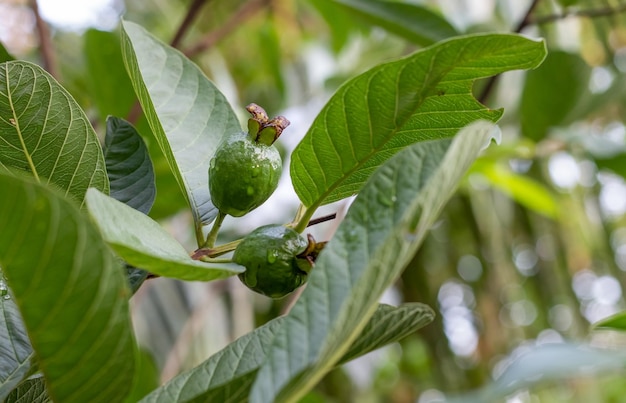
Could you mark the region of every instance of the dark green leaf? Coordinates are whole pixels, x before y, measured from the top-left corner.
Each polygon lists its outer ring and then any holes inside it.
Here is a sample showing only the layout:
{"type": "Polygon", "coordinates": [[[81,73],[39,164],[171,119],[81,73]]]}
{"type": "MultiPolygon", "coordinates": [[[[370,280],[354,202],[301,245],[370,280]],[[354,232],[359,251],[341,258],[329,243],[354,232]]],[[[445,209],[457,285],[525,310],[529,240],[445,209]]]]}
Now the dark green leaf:
{"type": "Polygon", "coordinates": [[[480,121],[462,129],[454,139],[433,140],[416,144],[400,152],[377,170],[352,204],[347,214],[334,235],[316,260],[316,266],[309,276],[308,285],[287,316],[283,325],[275,338],[267,359],[259,371],[250,396],[251,402],[271,402],[296,401],[310,390],[339,360],[369,320],[383,291],[393,283],[412,258],[423,239],[469,167],[495,133],[493,124],[480,121]]]}
{"type": "Polygon", "coordinates": [[[403,148],[416,142],[451,137],[462,127],[477,119],[498,120],[503,111],[489,110],[476,101],[471,92],[472,83],[476,79],[515,69],[536,67],[545,57],[544,42],[537,42],[515,35],[499,34],[460,37],[442,42],[403,59],[378,66],[351,80],[339,89],[322,110],[301,142],[291,156],[291,176],[294,187],[303,204],[310,207],[339,200],[357,193],[374,170],[391,156],[403,148]]]}
{"type": "Polygon", "coordinates": [[[38,378],[29,379],[25,381],[12,391],[4,403],[46,403],[51,402],[46,390],[44,378],[42,377],[36,377],[38,378]]]}
{"type": "Polygon", "coordinates": [[[13,61],[0,64],[0,140],[0,166],[10,167],[29,172],[44,183],[53,183],[81,202],[88,187],[94,187],[106,193],[109,189],[104,160],[99,141],[87,117],[69,93],[51,76],[38,66],[27,62],[13,61]]]}
{"type": "Polygon", "coordinates": [[[235,114],[226,99],[195,65],[179,52],[156,39],[141,27],[130,22],[123,21],[122,46],[126,66],[136,92],[155,136],[192,209],[195,223],[209,224],[215,217],[218,212],[211,202],[208,186],[208,174],[209,162],[219,144],[224,136],[240,132],[242,130],[235,114]]]}
{"type": "Polygon", "coordinates": [[[110,196],[147,215],[155,200],[156,192],[154,169],[144,141],[131,124],[123,119],[109,116],[106,121],[107,126],[104,153],[108,177],[110,182],[110,196]]]}
{"type": "Polygon", "coordinates": [[[132,293],[134,294],[140,287],[147,278],[149,274],[149,272],[145,270],[137,268],[129,264],[125,264],[126,272],[129,285],[132,293]]]}
{"type": "Polygon", "coordinates": [[[0,188],[12,197],[0,197],[0,262],[12,293],[11,297],[19,308],[46,381],[48,392],[54,401],[99,402],[122,401],[129,391],[134,371],[134,343],[128,307],[129,290],[117,259],[103,241],[97,230],[73,202],[55,189],[41,185],[22,175],[12,176],[0,173],[0,188]]]}
{"type": "Polygon", "coordinates": [[[192,259],[184,248],[156,222],[149,217],[116,200],[101,193],[94,189],[89,189],[86,198],[86,202],[89,213],[100,230],[104,238],[122,259],[134,266],[141,268],[158,275],[192,281],[209,281],[234,275],[244,271],[240,266],[213,265],[192,259]]]}
{"type": "MultiPolygon", "coordinates": [[[[284,322],[284,318],[278,318],[242,337],[211,357],[201,365],[175,378],[146,397],[142,402],[192,402],[227,401],[231,402],[245,401],[259,368],[272,344],[275,334],[284,322]]],[[[413,303],[397,307],[381,304],[356,341],[338,363],[344,363],[390,343],[397,341],[410,334],[432,321],[434,315],[431,309],[423,304],[413,303]]]]}
{"type": "Polygon", "coordinates": [[[377,25],[418,45],[427,46],[442,40],[459,35],[452,25],[441,16],[426,8],[412,3],[384,0],[333,0],[373,25],[377,25]]]}
{"type": "Polygon", "coordinates": [[[3,63],[9,61],[15,60],[15,59],[7,50],[1,42],[0,43],[0,63],[3,63]]]}
{"type": "Polygon", "coordinates": [[[135,378],[133,382],[133,387],[130,394],[126,398],[126,403],[135,403],[154,390],[159,386],[159,371],[151,354],[147,351],[139,349],[137,357],[137,367],[135,373],[135,378]]]}
{"type": "Polygon", "coordinates": [[[32,348],[17,306],[14,301],[10,297],[6,283],[0,270],[0,313],[0,356],[0,401],[3,401],[16,386],[28,375],[31,368],[31,361],[34,355],[32,348]]]}
{"type": "Polygon", "coordinates": [[[535,140],[542,139],[546,135],[549,128],[563,123],[572,111],[583,94],[587,91],[591,69],[579,56],[561,51],[550,52],[542,66],[534,71],[528,72],[520,104],[520,115],[523,135],[535,140]]]}
{"type": "Polygon", "coordinates": [[[121,116],[127,116],[136,101],[136,97],[131,82],[125,69],[121,49],[119,33],[107,32],[90,29],[85,32],[83,50],[86,60],[86,71],[87,87],[91,98],[95,104],[103,121],[108,115],[121,116]]]}

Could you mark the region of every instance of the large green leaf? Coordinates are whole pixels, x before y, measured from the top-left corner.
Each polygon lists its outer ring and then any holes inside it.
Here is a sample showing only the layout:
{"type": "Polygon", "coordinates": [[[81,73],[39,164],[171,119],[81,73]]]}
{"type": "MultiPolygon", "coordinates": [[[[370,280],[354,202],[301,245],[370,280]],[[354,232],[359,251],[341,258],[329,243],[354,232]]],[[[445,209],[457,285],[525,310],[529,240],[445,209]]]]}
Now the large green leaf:
{"type": "Polygon", "coordinates": [[[129,391],[134,371],[134,343],[128,307],[129,291],[121,268],[95,228],[73,202],[55,189],[37,183],[22,175],[11,176],[0,173],[0,187],[9,197],[0,197],[0,262],[12,292],[11,297],[18,306],[37,356],[39,368],[43,372],[50,396],[57,402],[104,402],[121,401],[129,391]]]}
{"type": "MultiPolygon", "coordinates": [[[[284,323],[285,318],[278,318],[242,337],[211,357],[201,365],[175,378],[146,397],[142,402],[221,402],[225,401],[232,402],[245,401],[260,366],[263,362],[277,332],[284,323]]],[[[397,307],[381,304],[359,337],[338,363],[341,364],[388,344],[399,340],[433,321],[434,313],[428,306],[417,303],[410,303],[397,307]]]]}
{"type": "Polygon", "coordinates": [[[12,391],[4,403],[46,403],[51,401],[47,393],[43,377],[38,377],[33,379],[29,379],[25,381],[12,391]]]}
{"type": "Polygon", "coordinates": [[[0,313],[0,355],[0,401],[4,401],[12,390],[28,375],[31,368],[31,360],[35,357],[17,306],[8,293],[8,289],[0,271],[0,313]]]}
{"type": "Polygon", "coordinates": [[[109,116],[106,123],[107,127],[105,139],[104,153],[110,185],[110,196],[147,215],[154,202],[156,195],[155,179],[153,166],[144,141],[131,124],[123,119],[109,116]]]}
{"type": "Polygon", "coordinates": [[[192,281],[207,281],[231,276],[244,271],[240,266],[228,266],[216,267],[200,261],[192,259],[184,248],[156,222],[144,214],[94,189],[90,189],[87,194],[86,201],[89,213],[100,230],[105,240],[122,258],[133,266],[140,267],[150,272],[158,275],[192,281]]]}
{"type": "Polygon", "coordinates": [[[540,64],[546,54],[544,43],[509,34],[491,34],[459,37],[442,42],[400,60],[380,65],[349,81],[340,88],[321,111],[304,138],[294,151],[291,158],[291,175],[294,187],[303,204],[309,207],[332,202],[357,193],[374,170],[392,155],[408,145],[421,141],[451,137],[461,128],[478,118],[497,122],[503,111],[489,110],[475,100],[471,93],[473,80],[514,69],[531,68],[540,64]]]}
{"type": "Polygon", "coordinates": [[[412,3],[384,0],[333,0],[371,24],[380,26],[390,32],[398,35],[418,45],[427,46],[439,41],[458,35],[458,33],[452,25],[441,16],[426,8],[412,3]]]}
{"type": "Polygon", "coordinates": [[[104,160],[98,139],[87,117],[69,93],[51,76],[37,65],[16,60],[0,64],[0,166],[10,167],[29,172],[42,182],[53,183],[81,202],[88,187],[95,187],[107,194],[109,189],[104,160]]]}
{"type": "Polygon", "coordinates": [[[550,53],[541,67],[528,73],[526,79],[520,105],[520,114],[523,136],[536,140],[540,140],[546,135],[549,128],[563,123],[579,101],[581,97],[588,89],[588,85],[591,69],[580,56],[561,51],[555,51],[550,53]]]}
{"type": "Polygon", "coordinates": [[[378,300],[386,288],[393,283],[413,256],[434,221],[468,168],[495,133],[494,125],[481,121],[464,128],[453,140],[447,139],[422,142],[407,148],[383,165],[370,179],[352,205],[337,231],[319,256],[306,288],[286,318],[285,323],[276,336],[271,350],[257,377],[251,393],[251,402],[271,402],[296,401],[315,385],[341,358],[374,312],[378,300]]]}
{"type": "Polygon", "coordinates": [[[127,116],[136,101],[136,97],[124,65],[121,48],[119,33],[100,31],[93,29],[88,29],[84,35],[83,55],[85,55],[87,72],[86,77],[90,98],[96,106],[100,115],[100,119],[104,120],[108,115],[121,116],[127,116]]]}
{"type": "Polygon", "coordinates": [[[195,222],[206,224],[210,223],[218,212],[211,202],[208,186],[208,170],[210,160],[223,137],[241,131],[241,127],[231,107],[225,98],[212,82],[208,80],[198,67],[189,60],[181,53],[159,41],[141,27],[125,20],[122,25],[122,46],[125,63],[134,87],[152,130],[191,207],[195,222]]]}

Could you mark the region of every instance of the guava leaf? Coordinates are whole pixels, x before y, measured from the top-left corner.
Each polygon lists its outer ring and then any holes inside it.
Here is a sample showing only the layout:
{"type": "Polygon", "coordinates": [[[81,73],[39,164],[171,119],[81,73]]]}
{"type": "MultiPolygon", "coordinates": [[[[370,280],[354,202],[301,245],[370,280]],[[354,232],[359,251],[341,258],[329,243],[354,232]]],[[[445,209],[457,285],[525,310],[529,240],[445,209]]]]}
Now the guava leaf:
{"type": "Polygon", "coordinates": [[[156,189],[154,171],[146,145],[136,130],[128,121],[110,115],[107,119],[104,153],[107,171],[110,183],[110,196],[147,215],[154,202],[156,195],[156,189]]]}
{"type": "Polygon", "coordinates": [[[100,230],[105,240],[115,251],[122,258],[131,265],[142,268],[152,273],[162,276],[191,281],[209,281],[234,275],[244,271],[240,266],[227,266],[217,267],[191,258],[186,250],[156,222],[144,214],[94,189],[87,191],[86,202],[89,213],[100,230]]]}
{"type": "Polygon", "coordinates": [[[44,403],[51,402],[51,400],[48,396],[43,377],[37,377],[39,378],[29,379],[25,381],[12,391],[4,403],[44,403]]]}
{"type": "Polygon", "coordinates": [[[130,389],[130,381],[134,374],[134,357],[135,343],[131,327],[128,303],[129,290],[121,268],[96,229],[75,204],[56,189],[37,183],[31,178],[19,175],[0,174],[0,188],[12,197],[0,197],[0,263],[11,291],[11,297],[18,306],[37,357],[38,367],[43,372],[50,397],[55,401],[100,402],[122,401],[130,389]]]}
{"type": "Polygon", "coordinates": [[[208,224],[215,218],[217,211],[211,202],[208,186],[208,171],[210,159],[224,136],[240,132],[242,130],[237,118],[227,100],[211,81],[207,79],[200,69],[181,53],[158,40],[137,24],[123,20],[122,27],[122,49],[127,70],[151,128],[191,208],[196,223],[208,224]]]}
{"type": "Polygon", "coordinates": [[[352,13],[360,17],[370,24],[379,26],[420,46],[427,46],[439,41],[455,36],[460,35],[451,24],[440,15],[424,7],[412,3],[385,0],[333,0],[338,4],[342,5],[352,13]]]}
{"type": "Polygon", "coordinates": [[[93,187],[108,194],[109,184],[106,174],[105,165],[99,141],[87,117],[73,98],[54,78],[38,66],[28,62],[18,61],[11,61],[0,64],[0,165],[28,172],[43,183],[53,183],[81,203],[87,188],[93,187]]]}
{"type": "Polygon", "coordinates": [[[534,41],[515,34],[481,34],[454,38],[444,41],[399,60],[379,65],[347,82],[331,97],[291,156],[290,173],[295,190],[305,206],[313,207],[339,200],[357,193],[374,170],[401,149],[417,142],[451,137],[461,128],[479,118],[496,122],[502,114],[502,110],[489,110],[478,102],[471,93],[474,80],[511,70],[537,67],[546,55],[545,44],[541,41],[534,41]]]}
{"type": "MultiPolygon", "coordinates": [[[[245,401],[260,366],[264,360],[276,333],[284,323],[284,317],[273,320],[238,339],[197,367],[176,377],[144,398],[142,402],[164,403],[173,401],[186,402],[228,401],[230,402],[245,401]]],[[[381,304],[359,337],[340,361],[339,365],[390,343],[397,341],[414,332],[432,321],[435,313],[428,306],[417,303],[410,303],[397,307],[381,304]]]]}
{"type": "Polygon", "coordinates": [[[539,140],[545,137],[549,128],[563,124],[574,110],[580,100],[584,98],[583,94],[588,91],[589,78],[591,73],[591,68],[579,55],[560,51],[552,51],[546,58],[541,67],[527,74],[520,103],[520,116],[522,132],[524,136],[535,140],[539,140]]]}
{"type": "Polygon", "coordinates": [[[492,383],[477,391],[459,396],[450,396],[444,401],[450,403],[477,403],[501,401],[518,390],[526,389],[540,382],[561,381],[569,378],[609,372],[614,374],[618,371],[626,371],[626,354],[622,351],[597,348],[582,344],[568,343],[553,343],[534,347],[512,360],[505,370],[492,383]]]}
{"type": "Polygon", "coordinates": [[[4,401],[12,390],[28,375],[31,368],[31,361],[34,356],[26,330],[17,306],[14,300],[5,298],[10,296],[8,290],[2,276],[2,272],[0,272],[0,288],[3,290],[0,296],[0,335],[0,401],[4,401]]]}
{"type": "Polygon", "coordinates": [[[0,63],[4,63],[3,62],[15,60],[15,59],[7,50],[4,45],[0,42],[0,63]]]}
{"type": "Polygon", "coordinates": [[[287,316],[255,381],[250,397],[251,403],[296,401],[305,394],[340,360],[371,317],[384,290],[394,282],[414,255],[429,229],[458,185],[464,174],[494,134],[498,133],[490,123],[480,121],[463,128],[454,139],[430,140],[413,145],[400,152],[377,170],[354,201],[335,234],[316,260],[316,267],[310,274],[307,287],[287,316]]]}
{"type": "Polygon", "coordinates": [[[85,78],[89,96],[97,108],[102,122],[108,115],[121,116],[127,116],[137,99],[134,92],[129,78],[124,66],[120,41],[120,36],[119,32],[100,31],[95,29],[88,29],[83,36],[84,40],[83,49],[86,71],[85,78]]]}

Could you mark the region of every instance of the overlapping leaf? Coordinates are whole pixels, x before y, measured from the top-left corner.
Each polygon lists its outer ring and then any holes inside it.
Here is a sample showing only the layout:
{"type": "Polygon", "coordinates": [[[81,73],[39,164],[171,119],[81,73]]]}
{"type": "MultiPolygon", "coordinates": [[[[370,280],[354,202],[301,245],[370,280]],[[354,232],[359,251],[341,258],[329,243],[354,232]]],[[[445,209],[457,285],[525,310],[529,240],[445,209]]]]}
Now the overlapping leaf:
{"type": "Polygon", "coordinates": [[[216,267],[206,263],[192,259],[184,248],[156,222],[149,217],[116,200],[101,193],[94,189],[90,189],[87,194],[86,201],[89,213],[99,228],[106,242],[127,262],[134,266],[139,267],[158,275],[193,281],[207,281],[231,276],[241,272],[243,268],[228,266],[216,267]]]}
{"type": "MultiPolygon", "coordinates": [[[[260,366],[263,362],[277,332],[284,323],[284,318],[278,318],[237,340],[194,369],[178,376],[146,397],[142,402],[164,403],[173,401],[182,402],[232,402],[245,401],[260,366]]],[[[417,303],[411,303],[396,307],[381,304],[356,341],[338,363],[343,363],[407,336],[432,321],[434,315],[431,309],[425,305],[417,303]]]]}
{"type": "Polygon", "coordinates": [[[466,171],[493,134],[493,125],[480,121],[465,128],[454,138],[421,142],[405,149],[381,167],[371,178],[357,197],[337,231],[318,258],[307,287],[286,318],[255,381],[250,398],[252,403],[295,401],[304,394],[339,361],[373,314],[378,300],[384,291],[397,277],[413,256],[428,230],[453,192],[466,171]]]}
{"type": "Polygon", "coordinates": [[[476,79],[515,69],[533,68],[540,64],[546,54],[545,43],[510,34],[490,34],[460,37],[441,42],[400,60],[380,65],[349,81],[339,89],[322,110],[301,142],[291,156],[291,177],[296,191],[302,202],[308,207],[332,202],[357,193],[373,171],[391,156],[408,145],[421,141],[451,137],[462,127],[478,119],[497,121],[503,112],[484,108],[471,94],[472,83],[476,79]]]}
{"type": "Polygon", "coordinates": [[[41,376],[33,379],[29,379],[25,381],[12,391],[8,398],[6,399],[5,403],[47,403],[51,401],[47,393],[44,380],[41,376]]]}
{"type": "Polygon", "coordinates": [[[240,124],[226,99],[195,65],[179,52],[156,39],[141,27],[125,20],[122,25],[122,49],[127,70],[151,128],[159,144],[191,207],[196,223],[210,224],[218,212],[211,202],[208,187],[208,171],[210,159],[224,136],[241,131],[240,124]]]}
{"type": "Polygon", "coordinates": [[[110,183],[110,196],[147,215],[154,202],[156,195],[155,179],[153,166],[147,149],[141,137],[130,123],[120,118],[108,116],[104,153],[107,171],[110,183]]]}
{"type": "Polygon", "coordinates": [[[458,35],[458,33],[451,24],[442,17],[429,9],[412,3],[384,0],[333,0],[371,24],[380,26],[390,32],[398,35],[418,45],[427,46],[439,41],[458,35]]]}
{"type": "Polygon", "coordinates": [[[29,172],[42,182],[53,183],[77,200],[82,201],[87,188],[93,187],[108,194],[109,187],[102,151],[97,137],[87,117],[69,93],[51,76],[37,65],[21,61],[10,61],[0,64],[0,166],[10,167],[29,172]]]}
{"type": "Polygon", "coordinates": [[[11,296],[19,308],[33,347],[37,354],[37,362],[44,375],[49,393],[54,401],[99,402],[122,401],[129,390],[134,371],[134,339],[132,333],[127,302],[129,291],[121,268],[97,231],[77,206],[56,190],[37,183],[21,175],[0,174],[0,187],[9,197],[0,197],[0,262],[12,292],[11,296]]]}

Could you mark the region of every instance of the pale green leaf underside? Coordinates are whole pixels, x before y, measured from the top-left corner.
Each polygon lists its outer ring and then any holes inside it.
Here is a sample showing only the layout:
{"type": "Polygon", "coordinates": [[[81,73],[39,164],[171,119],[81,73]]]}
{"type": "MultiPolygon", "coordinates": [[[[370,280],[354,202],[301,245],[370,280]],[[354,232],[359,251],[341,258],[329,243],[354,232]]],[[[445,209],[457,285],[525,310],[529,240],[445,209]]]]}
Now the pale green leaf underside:
{"type": "Polygon", "coordinates": [[[129,390],[134,371],[134,341],[130,320],[128,303],[129,291],[121,267],[94,227],[76,205],[54,189],[40,185],[25,177],[0,174],[0,188],[12,197],[0,197],[0,262],[24,321],[50,394],[54,401],[99,402],[121,401],[129,390]]]}
{"type": "Polygon", "coordinates": [[[240,267],[225,266],[217,268],[206,263],[192,259],[184,248],[156,222],[144,214],[116,200],[101,193],[94,189],[87,191],[86,202],[89,213],[100,230],[105,240],[126,262],[158,275],[192,281],[209,281],[234,275],[243,271],[240,267]]]}
{"type": "Polygon", "coordinates": [[[304,204],[309,207],[332,202],[356,194],[374,170],[395,153],[415,142],[451,137],[461,128],[474,121],[481,119],[496,122],[503,112],[485,108],[470,94],[474,80],[511,70],[533,68],[540,64],[546,54],[545,43],[510,34],[481,34],[450,39],[439,43],[400,60],[380,65],[350,80],[337,91],[318,115],[308,132],[291,156],[290,173],[296,192],[304,204]]]}
{"type": "Polygon", "coordinates": [[[494,381],[481,389],[471,393],[466,393],[461,396],[451,396],[444,401],[451,403],[478,403],[504,401],[505,397],[523,389],[527,389],[535,384],[556,381],[562,382],[568,378],[591,375],[601,373],[613,373],[626,370],[626,355],[623,351],[598,348],[583,344],[565,343],[551,343],[533,347],[511,362],[500,376],[494,381]]]}
{"type": "MultiPolygon", "coordinates": [[[[196,402],[234,402],[245,401],[258,370],[272,344],[275,335],[285,318],[278,318],[248,334],[241,337],[197,367],[175,378],[143,399],[143,403],[196,402]]],[[[417,303],[410,303],[397,307],[381,304],[358,338],[338,363],[341,364],[388,344],[397,341],[414,332],[432,321],[435,313],[427,306],[417,303]]]]}
{"type": "Polygon", "coordinates": [[[405,149],[375,172],[354,202],[337,231],[318,258],[307,287],[286,318],[284,325],[276,336],[267,360],[260,370],[252,390],[251,402],[295,401],[310,389],[340,359],[371,316],[382,293],[398,276],[413,256],[428,230],[455,189],[468,168],[494,133],[493,125],[481,121],[464,128],[453,140],[445,139],[418,143],[405,149]]]}
{"type": "Polygon", "coordinates": [[[136,92],[151,128],[182,190],[190,205],[196,223],[210,224],[218,212],[211,202],[208,186],[208,171],[210,159],[224,136],[241,132],[241,127],[231,107],[223,95],[199,68],[178,51],[166,45],[154,37],[141,27],[125,20],[122,24],[122,47],[125,64],[136,92]]]}
{"type": "Polygon", "coordinates": [[[10,61],[0,65],[0,165],[32,173],[43,182],[53,183],[81,203],[87,188],[94,187],[108,194],[109,186],[102,151],[97,137],[87,117],[73,98],[55,79],[37,65],[21,61],[10,61]]]}
{"type": "MultiPolygon", "coordinates": [[[[12,390],[28,375],[31,368],[31,360],[34,355],[27,333],[17,307],[12,299],[6,299],[0,295],[0,401],[4,401],[12,390]]],[[[4,281],[0,270],[0,282],[4,281]]]]}

